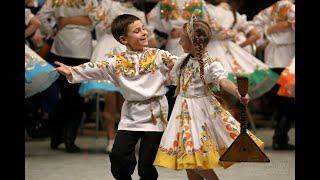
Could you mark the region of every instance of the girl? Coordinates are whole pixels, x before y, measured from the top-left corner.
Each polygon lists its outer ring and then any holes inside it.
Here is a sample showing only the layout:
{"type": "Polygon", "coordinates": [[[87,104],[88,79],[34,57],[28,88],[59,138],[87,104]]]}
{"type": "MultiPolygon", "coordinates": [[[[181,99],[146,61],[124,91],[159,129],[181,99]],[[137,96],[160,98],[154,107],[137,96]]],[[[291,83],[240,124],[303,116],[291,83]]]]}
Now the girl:
{"type": "MultiPolygon", "coordinates": [[[[220,156],[231,144],[240,132],[240,124],[233,118],[229,112],[223,109],[215,97],[210,94],[209,84],[215,83],[237,98],[245,105],[248,101],[248,95],[242,99],[235,85],[231,81],[226,78],[226,73],[218,59],[210,57],[205,50],[208,43],[212,35],[209,25],[205,21],[195,19],[183,26],[183,32],[181,36],[180,43],[184,50],[189,55],[176,63],[172,71],[170,77],[173,83],[177,85],[177,92],[178,94],[174,108],[167,127],[162,137],[154,164],[160,166],[177,170],[187,169],[188,179],[219,179],[212,169],[221,166],[225,168],[229,167],[232,163],[224,163],[219,161],[220,156]]],[[[253,135],[248,130],[248,132],[260,148],[263,148],[264,143],[253,135]]]]}

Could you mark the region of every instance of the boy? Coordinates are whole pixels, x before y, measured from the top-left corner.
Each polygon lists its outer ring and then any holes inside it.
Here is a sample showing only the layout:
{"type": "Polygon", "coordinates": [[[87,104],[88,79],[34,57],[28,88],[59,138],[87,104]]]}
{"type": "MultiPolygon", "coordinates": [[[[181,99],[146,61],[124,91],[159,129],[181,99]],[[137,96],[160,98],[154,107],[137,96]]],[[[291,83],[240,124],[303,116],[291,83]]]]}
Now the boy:
{"type": "Polygon", "coordinates": [[[168,111],[168,103],[165,94],[165,89],[164,84],[169,72],[178,58],[165,51],[157,49],[147,48],[148,42],[148,35],[141,20],[135,16],[127,14],[123,14],[115,18],[111,25],[111,30],[114,38],[122,44],[126,46],[126,51],[107,58],[106,60],[98,61],[94,63],[87,63],[74,67],[70,67],[58,62],[55,63],[60,66],[55,69],[66,76],[69,82],[76,83],[94,79],[107,79],[120,89],[125,100],[122,109],[120,122],[112,151],[110,155],[111,169],[113,176],[117,179],[130,179],[134,171],[136,163],[135,152],[135,146],[139,139],[141,140],[139,154],[138,169],[138,173],[141,179],[153,180],[157,179],[158,175],[157,171],[153,164],[160,140],[166,124],[168,111]]]}

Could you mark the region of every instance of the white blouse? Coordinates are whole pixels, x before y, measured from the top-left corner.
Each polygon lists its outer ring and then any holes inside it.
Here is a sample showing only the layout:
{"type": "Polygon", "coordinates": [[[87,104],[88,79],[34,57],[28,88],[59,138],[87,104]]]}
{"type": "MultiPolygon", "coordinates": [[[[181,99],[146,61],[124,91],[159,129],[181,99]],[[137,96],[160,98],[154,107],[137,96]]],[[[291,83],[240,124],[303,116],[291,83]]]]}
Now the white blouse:
{"type": "MultiPolygon", "coordinates": [[[[180,87],[180,95],[188,98],[199,97],[207,96],[207,90],[200,76],[200,67],[198,62],[196,58],[191,57],[185,67],[181,68],[181,66],[185,60],[186,56],[179,58],[175,65],[170,73],[170,77],[173,85],[178,85],[178,81],[180,83],[178,87],[180,87]]],[[[219,86],[221,80],[227,77],[227,73],[220,61],[216,58],[209,57],[209,56],[206,52],[203,57],[204,67],[204,81],[208,84],[213,84],[219,86]]]]}
{"type": "MultiPolygon", "coordinates": [[[[92,52],[92,39],[91,32],[93,29],[92,25],[88,26],[68,24],[59,31],[54,38],[54,42],[52,46],[51,52],[59,56],[74,58],[90,59],[92,52]]],[[[67,1],[59,1],[47,0],[44,6],[45,6],[38,15],[43,19],[53,16],[57,19],[60,17],[86,16],[90,16],[88,17],[91,18],[90,13],[97,5],[97,0],[91,0],[67,1]]]]}
{"type": "Polygon", "coordinates": [[[168,103],[165,96],[165,87],[164,85],[167,80],[168,75],[174,64],[177,59],[177,57],[170,54],[169,52],[162,50],[150,48],[145,48],[144,52],[136,52],[128,51],[109,57],[104,60],[93,63],[91,62],[76,66],[71,68],[72,74],[72,78],[68,79],[70,83],[77,83],[89,80],[100,79],[108,80],[120,89],[125,101],[122,108],[121,116],[121,120],[118,127],[119,130],[144,131],[164,131],[165,126],[160,117],[160,111],[167,120],[168,108],[168,103]],[[151,111],[157,122],[155,125],[151,120],[151,111]]]}

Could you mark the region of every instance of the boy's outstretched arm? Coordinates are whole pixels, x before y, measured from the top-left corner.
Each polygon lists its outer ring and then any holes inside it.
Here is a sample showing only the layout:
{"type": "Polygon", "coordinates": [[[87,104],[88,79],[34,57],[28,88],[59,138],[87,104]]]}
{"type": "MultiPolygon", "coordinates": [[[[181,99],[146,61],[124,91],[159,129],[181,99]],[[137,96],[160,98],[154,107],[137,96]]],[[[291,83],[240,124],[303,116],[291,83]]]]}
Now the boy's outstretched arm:
{"type": "Polygon", "coordinates": [[[225,90],[229,93],[233,95],[239,99],[242,104],[247,105],[249,101],[249,97],[247,94],[245,97],[241,97],[241,96],[236,85],[233,82],[226,78],[222,79],[221,79],[219,84],[221,88],[225,90]]]}
{"type": "Polygon", "coordinates": [[[107,61],[103,60],[104,61],[98,61],[94,63],[90,62],[78,65],[79,66],[68,66],[60,62],[56,61],[55,63],[58,67],[57,66],[54,70],[66,76],[67,80],[71,83],[78,83],[90,80],[108,80],[113,81],[113,76],[112,72],[113,72],[109,66],[109,64],[107,61]]]}
{"type": "Polygon", "coordinates": [[[58,61],[55,61],[54,64],[58,66],[58,67],[54,69],[55,71],[59,72],[59,73],[64,75],[69,81],[72,81],[72,76],[70,68],[71,68],[71,67],[64,64],[58,61]]]}

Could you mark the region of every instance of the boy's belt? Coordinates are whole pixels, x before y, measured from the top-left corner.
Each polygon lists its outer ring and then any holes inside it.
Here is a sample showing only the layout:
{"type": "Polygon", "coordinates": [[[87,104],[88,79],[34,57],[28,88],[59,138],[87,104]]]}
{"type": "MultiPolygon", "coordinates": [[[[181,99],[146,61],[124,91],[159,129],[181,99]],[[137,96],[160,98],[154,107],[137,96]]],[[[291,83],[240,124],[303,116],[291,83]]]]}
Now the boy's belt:
{"type": "Polygon", "coordinates": [[[153,113],[153,108],[152,103],[155,102],[159,103],[160,109],[160,119],[163,125],[166,127],[167,123],[167,121],[164,116],[163,114],[162,107],[160,101],[160,99],[164,97],[164,95],[160,96],[152,97],[152,98],[140,101],[127,101],[130,103],[137,103],[150,104],[150,113],[151,115],[150,120],[155,126],[157,123],[156,119],[153,113]]]}

